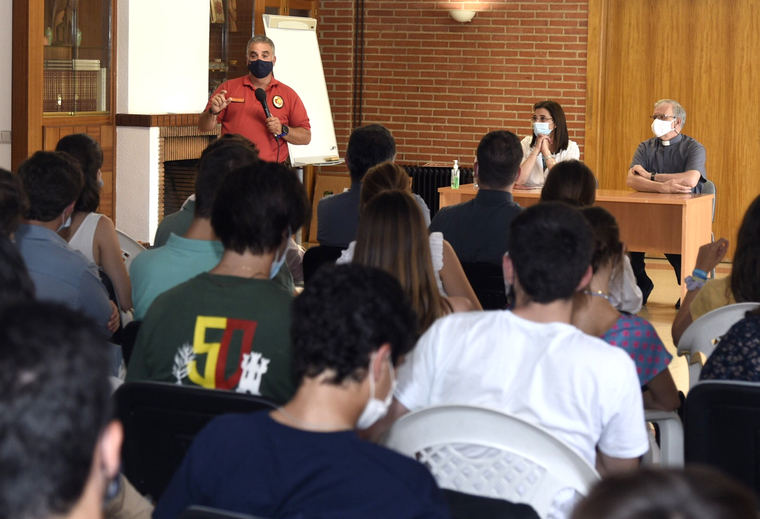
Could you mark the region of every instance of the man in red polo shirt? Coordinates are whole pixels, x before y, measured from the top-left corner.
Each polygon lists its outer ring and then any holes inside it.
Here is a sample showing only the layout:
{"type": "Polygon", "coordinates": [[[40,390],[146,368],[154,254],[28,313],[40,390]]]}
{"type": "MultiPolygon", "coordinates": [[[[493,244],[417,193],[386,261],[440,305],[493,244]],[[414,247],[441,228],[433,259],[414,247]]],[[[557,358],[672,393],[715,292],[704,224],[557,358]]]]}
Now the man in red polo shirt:
{"type": "Polygon", "coordinates": [[[273,66],[276,61],[274,42],[264,35],[256,35],[247,43],[247,63],[249,75],[226,81],[219,86],[210,99],[204,111],[200,114],[198,126],[202,130],[212,130],[219,121],[222,125],[222,134],[231,133],[241,134],[251,140],[258,147],[260,160],[283,162],[288,158],[287,142],[299,145],[308,144],[311,139],[310,124],[306,110],[300,98],[294,90],[274,78],[273,73],[273,66]],[[266,103],[272,115],[268,116],[255,94],[257,89],[262,89],[266,95],[266,103]]]}

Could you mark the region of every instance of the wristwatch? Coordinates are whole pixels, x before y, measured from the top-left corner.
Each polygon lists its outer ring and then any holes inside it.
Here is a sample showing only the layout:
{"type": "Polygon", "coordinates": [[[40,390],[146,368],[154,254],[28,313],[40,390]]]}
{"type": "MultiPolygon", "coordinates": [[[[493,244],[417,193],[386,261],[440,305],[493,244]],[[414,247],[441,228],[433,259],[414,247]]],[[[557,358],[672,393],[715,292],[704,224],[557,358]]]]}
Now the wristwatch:
{"type": "Polygon", "coordinates": [[[281,126],[281,133],[275,137],[280,138],[281,138],[289,134],[289,128],[287,125],[283,124],[281,126]]]}
{"type": "Polygon", "coordinates": [[[651,181],[655,181],[655,178],[657,173],[653,172],[654,173],[651,173],[650,179],[651,181]]]}

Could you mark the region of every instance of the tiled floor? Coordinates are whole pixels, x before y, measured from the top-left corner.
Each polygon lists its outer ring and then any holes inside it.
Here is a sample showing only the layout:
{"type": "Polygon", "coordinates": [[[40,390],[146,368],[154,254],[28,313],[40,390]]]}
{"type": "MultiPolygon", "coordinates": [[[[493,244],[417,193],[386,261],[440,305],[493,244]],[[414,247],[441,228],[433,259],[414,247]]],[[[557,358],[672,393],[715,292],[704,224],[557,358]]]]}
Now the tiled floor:
{"type": "MultiPolygon", "coordinates": [[[[685,357],[677,357],[674,345],[671,336],[671,326],[677,312],[674,306],[680,295],[680,290],[676,282],[672,268],[665,259],[647,259],[646,263],[648,274],[654,283],[655,287],[649,298],[647,305],[638,314],[651,322],[670,353],[675,356],[670,366],[671,373],[678,388],[685,393],[688,391],[688,371],[685,357]]],[[[730,271],[730,263],[723,263],[716,270],[716,277],[725,277],[730,271]]]]}

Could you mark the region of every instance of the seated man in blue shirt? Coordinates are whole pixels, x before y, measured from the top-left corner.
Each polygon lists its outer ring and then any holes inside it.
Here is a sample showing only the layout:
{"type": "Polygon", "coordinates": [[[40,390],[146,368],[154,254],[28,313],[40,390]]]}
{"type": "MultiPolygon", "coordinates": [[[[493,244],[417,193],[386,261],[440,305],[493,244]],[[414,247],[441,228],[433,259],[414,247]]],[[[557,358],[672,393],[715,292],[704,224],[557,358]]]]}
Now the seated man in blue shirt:
{"type": "Polygon", "coordinates": [[[39,151],[20,165],[18,173],[29,200],[29,206],[24,223],[19,226],[15,235],[16,243],[35,287],[37,299],[60,302],[89,316],[110,336],[119,327],[119,313],[116,305],[109,301],[107,292],[100,280],[97,267],[86,259],[81,253],[69,247],[68,243],[57,234],[58,230],[66,226],[82,187],[83,176],[79,165],[67,153],[39,151]]]}
{"type": "Polygon", "coordinates": [[[177,517],[185,508],[193,504],[270,517],[347,518],[436,518],[449,516],[445,502],[429,471],[416,461],[360,439],[353,428],[365,428],[384,415],[392,398],[396,366],[414,344],[415,318],[396,279],[377,269],[356,265],[320,269],[294,303],[292,319],[293,363],[300,385],[293,399],[276,411],[217,417],[196,437],[184,461],[159,502],[154,514],[155,519],[177,517]]]}
{"type": "Polygon", "coordinates": [[[318,220],[317,239],[320,245],[346,248],[351,241],[355,240],[358,227],[360,194],[362,181],[368,169],[383,162],[394,160],[396,153],[395,139],[386,128],[378,124],[371,124],[353,130],[350,136],[346,152],[346,161],[351,179],[350,189],[343,193],[335,194],[320,200],[317,207],[317,216],[318,220]]]}

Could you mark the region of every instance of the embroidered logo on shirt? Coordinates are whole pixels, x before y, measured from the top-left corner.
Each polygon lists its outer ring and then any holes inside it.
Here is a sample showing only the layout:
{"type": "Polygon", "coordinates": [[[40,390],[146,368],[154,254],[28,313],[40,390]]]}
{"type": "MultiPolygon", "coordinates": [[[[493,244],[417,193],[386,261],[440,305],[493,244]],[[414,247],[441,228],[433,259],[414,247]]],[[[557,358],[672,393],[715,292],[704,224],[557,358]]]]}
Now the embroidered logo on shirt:
{"type": "Polygon", "coordinates": [[[273,97],[272,102],[275,107],[279,109],[283,107],[284,105],[284,101],[282,97],[278,95],[277,95],[273,97]]]}

